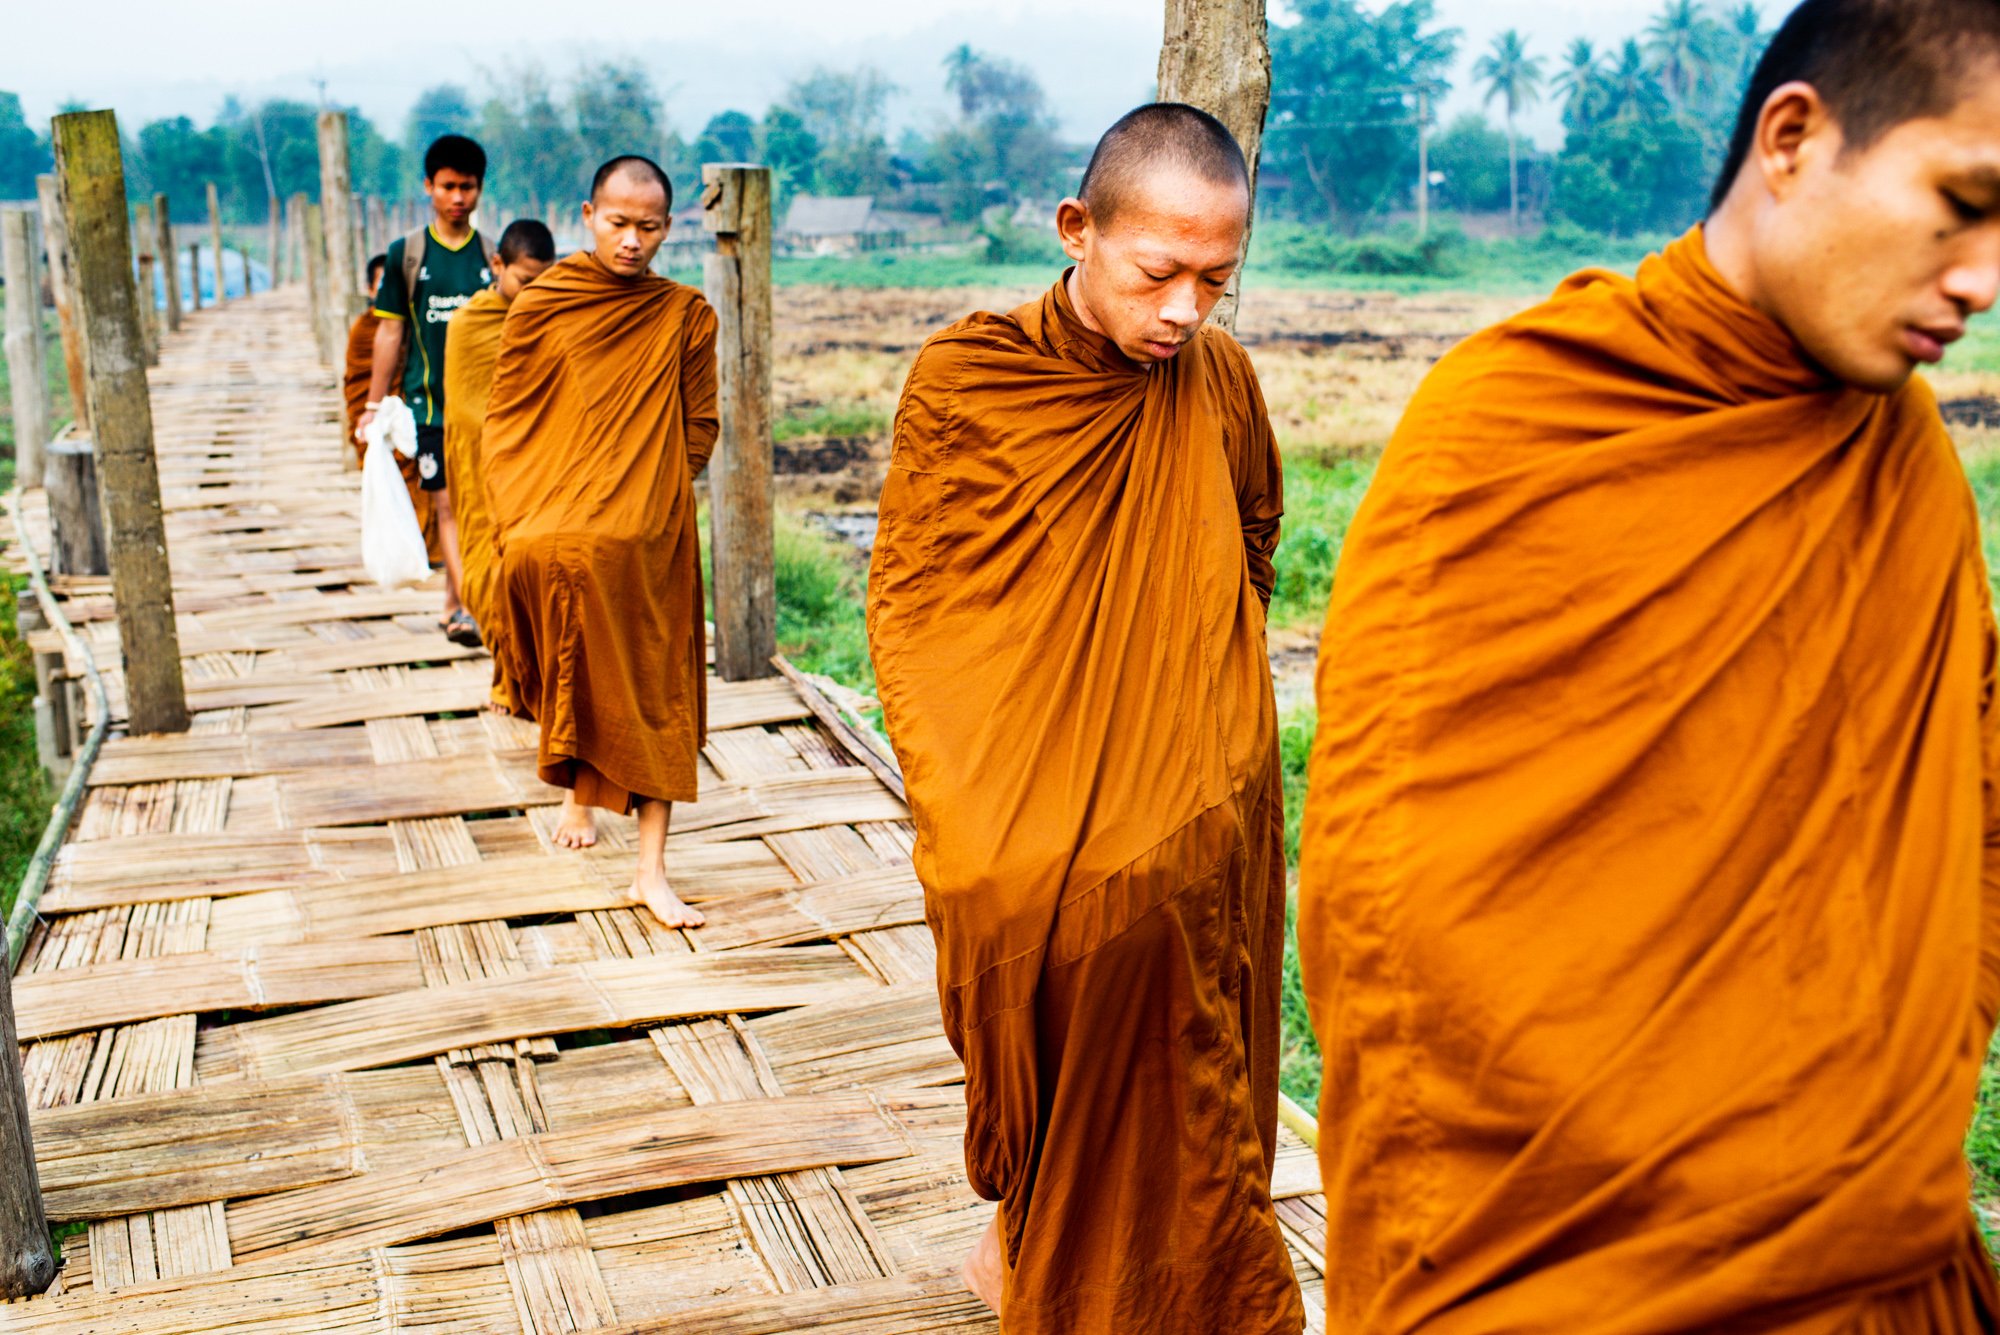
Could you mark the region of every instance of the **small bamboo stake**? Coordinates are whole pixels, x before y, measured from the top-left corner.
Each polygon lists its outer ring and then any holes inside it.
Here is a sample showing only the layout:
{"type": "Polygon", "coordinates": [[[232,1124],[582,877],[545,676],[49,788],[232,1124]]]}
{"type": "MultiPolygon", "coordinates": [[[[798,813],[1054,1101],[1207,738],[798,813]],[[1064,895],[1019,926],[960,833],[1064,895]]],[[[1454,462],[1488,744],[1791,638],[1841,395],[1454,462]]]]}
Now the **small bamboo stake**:
{"type": "Polygon", "coordinates": [[[199,241],[190,243],[188,247],[190,271],[191,304],[193,311],[199,312],[203,307],[199,256],[201,251],[199,241]]]}
{"type": "Polygon", "coordinates": [[[89,352],[88,387],[106,537],[127,688],[128,725],[133,734],[186,731],[188,722],[148,390],[138,351],[138,318],[131,279],[131,243],[126,223],[124,175],[116,119],[110,111],[68,113],[54,119],[54,141],[64,209],[75,253],[79,314],[89,352]]]}
{"type": "Polygon", "coordinates": [[[207,182],[206,191],[215,279],[214,304],[219,309],[227,299],[221,217],[218,192],[215,182],[207,182]]]}
{"type": "Polygon", "coordinates": [[[295,192],[290,198],[287,208],[287,283],[302,281],[304,277],[305,249],[305,212],[307,205],[307,198],[304,192],[295,192]]]}
{"type": "Polygon", "coordinates": [[[4,263],[6,299],[5,353],[9,376],[15,444],[15,478],[18,485],[29,489],[42,485],[44,452],[50,435],[41,317],[40,286],[37,275],[34,216],[26,207],[0,210],[0,263],[4,263]]]}
{"type": "Polygon", "coordinates": [[[86,387],[85,349],[74,308],[75,266],[69,244],[67,224],[60,201],[58,184],[55,175],[37,176],[37,190],[51,289],[57,313],[74,420],[78,429],[87,434],[91,425],[86,387]]]}
{"type": "Polygon", "coordinates": [[[704,227],[716,236],[717,250],[705,260],[704,286],[718,317],[717,343],[720,433],[708,467],[715,611],[717,675],[727,682],[772,675],[775,649],[775,584],[773,556],[771,393],[771,221],[769,168],[745,164],[706,164],[703,168],[704,227]]]}
{"type": "Polygon", "coordinates": [[[178,332],[181,327],[183,315],[178,270],[178,257],[173,238],[168,197],[164,192],[154,195],[154,216],[157,235],[155,251],[164,266],[166,294],[166,324],[169,332],[178,332]]]}

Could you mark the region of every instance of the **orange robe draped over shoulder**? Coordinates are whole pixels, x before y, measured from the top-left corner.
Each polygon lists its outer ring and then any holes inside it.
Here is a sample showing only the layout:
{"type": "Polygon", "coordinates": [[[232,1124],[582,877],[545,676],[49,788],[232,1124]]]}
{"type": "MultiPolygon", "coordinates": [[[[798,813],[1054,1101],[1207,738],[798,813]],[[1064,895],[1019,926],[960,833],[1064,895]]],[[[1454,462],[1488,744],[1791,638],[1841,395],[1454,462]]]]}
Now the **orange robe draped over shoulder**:
{"type": "Polygon", "coordinates": [[[447,326],[444,372],[445,405],[444,440],[446,471],[461,557],[460,598],[479,625],[494,665],[492,697],[494,704],[511,711],[514,702],[503,670],[506,654],[501,645],[505,632],[503,605],[497,597],[497,559],[494,522],[484,477],[481,437],[507,306],[497,289],[488,288],[476,294],[453,315],[447,326]]]}
{"type": "MultiPolygon", "coordinates": [[[[356,319],[350,329],[343,373],[346,439],[356,452],[357,462],[365,456],[365,446],[355,440],[355,427],[366,408],[371,380],[374,336],[382,318],[368,310],[356,319]]],[[[427,547],[430,561],[435,565],[443,559],[432,496],[420,488],[416,460],[396,454],[398,466],[408,488],[427,547]]]]}
{"type": "Polygon", "coordinates": [[[1303,1310],[1269,1197],[1275,1133],[1285,873],[1275,717],[1263,622],[1282,507],[1279,459],[1248,358],[1224,332],[1206,329],[1172,361],[1142,371],[1077,319],[1061,286],[1008,315],[976,314],[932,337],[917,358],[899,408],[869,586],[869,635],[890,735],[907,781],[947,1033],[967,1070],[966,1162],[974,1190],[998,1202],[1009,1274],[1002,1328],[1011,1334],[1291,1335],[1303,1310]]]}
{"type": "Polygon", "coordinates": [[[504,669],[520,711],[540,724],[539,772],[544,781],[576,789],[578,800],[620,811],[645,798],[688,802],[696,797],[696,759],[705,728],[705,640],[693,479],[706,463],[718,433],[714,313],[697,291],[651,274],[626,280],[582,252],[553,265],[515,299],[504,323],[482,440],[485,477],[497,535],[504,669]]]}
{"type": "Polygon", "coordinates": [[[1962,1144],[2000,991],[1991,964],[1994,635],[1974,504],[1928,387],[1872,396],[1827,381],[1780,327],[1736,297],[1708,263],[1699,229],[1626,277],[1586,272],[1541,306],[1472,338],[1443,360],[1413,399],[1347,539],[1322,642],[1301,881],[1301,956],[1326,1066],[1319,1140],[1328,1211],[1327,1328],[1356,1333],[1964,1332],[1993,1329],[1994,1279],[1971,1218],[1962,1144]]]}

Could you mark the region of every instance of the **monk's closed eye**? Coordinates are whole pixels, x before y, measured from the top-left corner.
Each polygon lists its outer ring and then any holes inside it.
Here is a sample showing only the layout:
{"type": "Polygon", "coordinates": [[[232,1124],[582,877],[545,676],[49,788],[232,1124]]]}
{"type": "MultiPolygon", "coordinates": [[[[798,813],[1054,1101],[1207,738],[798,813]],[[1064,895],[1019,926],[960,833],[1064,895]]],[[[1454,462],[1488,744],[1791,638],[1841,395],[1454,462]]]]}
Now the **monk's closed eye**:
{"type": "Polygon", "coordinates": [[[1983,221],[1987,215],[1987,211],[1973,204],[1950,190],[1941,191],[1955,216],[1964,224],[1973,225],[1983,221]]]}

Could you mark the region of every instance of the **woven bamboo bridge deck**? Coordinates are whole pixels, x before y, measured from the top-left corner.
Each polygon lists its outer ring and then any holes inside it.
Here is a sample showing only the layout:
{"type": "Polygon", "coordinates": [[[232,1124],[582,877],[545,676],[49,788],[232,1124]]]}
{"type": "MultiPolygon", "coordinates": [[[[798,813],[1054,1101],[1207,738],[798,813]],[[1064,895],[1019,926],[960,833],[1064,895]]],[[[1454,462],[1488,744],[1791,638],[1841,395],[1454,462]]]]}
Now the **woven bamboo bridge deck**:
{"type": "MultiPolygon", "coordinates": [[[[989,1216],[962,1178],[963,1073],[942,1035],[906,808],[785,680],[713,684],[699,803],[675,807],[668,868],[709,925],[672,932],[626,901],[636,837],[630,820],[607,820],[597,848],[573,853],[550,842],[559,793],[535,779],[533,727],[482,712],[489,664],[437,633],[435,589],[383,593],[358,568],[358,476],[340,469],[336,397],[314,355],[303,291],[294,287],[194,315],[166,344],[151,387],[188,697],[196,719],[190,734],[106,742],[13,983],[41,1182],[51,1221],[87,1221],[49,1295],[0,1307],[0,1331],[141,1333],[677,1330],[716,1335],[812,1330],[874,1335],[996,1329],[955,1271],[989,1216]]],[[[1311,1151],[1288,1132],[1278,1168],[1280,1211],[1313,1309],[1325,1236],[1311,1151]]],[[[119,718],[116,634],[107,581],[55,581],[68,615],[94,647],[119,718]]],[[[28,496],[29,524],[47,527],[40,495],[28,496]]]]}

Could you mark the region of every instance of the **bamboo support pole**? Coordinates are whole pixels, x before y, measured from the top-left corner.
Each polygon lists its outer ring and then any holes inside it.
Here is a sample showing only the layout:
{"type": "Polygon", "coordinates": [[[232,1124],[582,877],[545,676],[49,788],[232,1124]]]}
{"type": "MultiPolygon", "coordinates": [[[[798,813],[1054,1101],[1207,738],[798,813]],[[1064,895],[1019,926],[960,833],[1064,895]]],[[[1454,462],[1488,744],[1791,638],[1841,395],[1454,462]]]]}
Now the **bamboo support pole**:
{"type": "MultiPolygon", "coordinates": [[[[1164,34],[1158,70],[1158,100],[1189,103],[1216,116],[1237,140],[1249,170],[1253,208],[1262,133],[1270,99],[1271,63],[1267,38],[1265,0],[1166,0],[1164,34]]],[[[1229,331],[1234,329],[1241,279],[1240,266],[1210,316],[1210,321],[1229,331]]],[[[1249,221],[1246,217],[1245,247],[1249,239],[1249,221]]]]}
{"type": "Polygon", "coordinates": [[[189,243],[188,249],[190,272],[191,303],[193,311],[199,312],[203,307],[199,257],[200,253],[200,245],[198,241],[189,243]]]}
{"type": "Polygon", "coordinates": [[[162,192],[154,195],[154,214],[156,233],[155,251],[164,267],[166,298],[166,326],[169,332],[177,332],[181,328],[183,312],[178,269],[178,256],[173,237],[168,196],[162,192]]]}
{"type": "Polygon", "coordinates": [[[72,417],[78,429],[87,434],[91,425],[86,387],[85,351],[74,306],[75,266],[68,238],[68,228],[60,200],[58,182],[54,175],[37,176],[38,201],[52,296],[57,312],[68,386],[71,392],[72,417]]]}
{"type": "Polygon", "coordinates": [[[307,205],[307,197],[304,192],[295,192],[287,203],[287,283],[302,282],[305,277],[305,213],[307,205]]]}
{"type": "Polygon", "coordinates": [[[4,265],[6,301],[5,354],[9,377],[15,446],[15,476],[17,485],[29,489],[42,485],[45,450],[50,438],[51,421],[47,399],[45,354],[43,345],[40,286],[37,269],[35,216],[26,208],[10,208],[0,212],[0,265],[4,265]]]}
{"type": "Polygon", "coordinates": [[[704,287],[718,317],[717,342],[720,433],[708,467],[716,638],[715,667],[722,680],[737,681],[772,675],[775,646],[775,584],[773,558],[771,391],[771,210],[769,168],[745,164],[706,164],[703,168],[704,227],[716,237],[717,250],[705,260],[704,287]]]}
{"type": "Polygon", "coordinates": [[[219,308],[225,303],[227,297],[221,217],[218,192],[215,183],[211,181],[206,184],[206,198],[209,218],[215,283],[213,304],[219,308]]]}
{"type": "Polygon", "coordinates": [[[133,734],[186,731],[188,720],[148,389],[138,352],[138,320],[131,277],[131,243],[126,224],[125,183],[117,125],[111,111],[64,114],[54,120],[54,142],[63,205],[75,258],[80,326],[88,350],[88,388],[106,542],[126,683],[128,727],[133,734]]]}
{"type": "Polygon", "coordinates": [[[275,194],[270,194],[267,199],[268,217],[268,287],[273,290],[281,285],[281,253],[282,241],[280,201],[275,194]]]}

